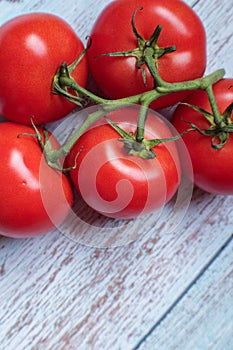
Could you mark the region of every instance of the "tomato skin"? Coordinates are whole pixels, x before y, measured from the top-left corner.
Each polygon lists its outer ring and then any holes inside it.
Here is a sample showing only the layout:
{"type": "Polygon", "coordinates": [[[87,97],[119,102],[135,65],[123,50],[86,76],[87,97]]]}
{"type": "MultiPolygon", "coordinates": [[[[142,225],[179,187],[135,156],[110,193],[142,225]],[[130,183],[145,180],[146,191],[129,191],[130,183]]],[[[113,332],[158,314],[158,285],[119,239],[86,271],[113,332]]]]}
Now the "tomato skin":
{"type": "MultiPolygon", "coordinates": [[[[206,64],[206,37],[204,28],[201,22],[190,6],[179,0],[117,0],[110,3],[103,11],[97,19],[94,25],[91,33],[92,43],[91,47],[88,51],[89,66],[93,77],[96,83],[106,96],[112,99],[115,99],[141,93],[154,88],[154,82],[152,77],[148,70],[145,66],[147,74],[147,86],[145,87],[143,82],[141,70],[136,67],[136,57],[104,57],[99,55],[113,52],[133,50],[137,47],[137,40],[133,32],[131,24],[131,19],[134,12],[137,8],[143,7],[142,11],[138,11],[135,17],[135,22],[138,33],[145,39],[148,40],[159,23],[163,28],[157,44],[161,47],[168,47],[176,44],[177,50],[159,58],[159,74],[166,82],[173,82],[184,81],[194,79],[202,76],[205,70],[206,64]]],[[[188,91],[170,94],[160,98],[151,105],[156,109],[171,105],[183,99],[189,92],[188,91]]]]}
{"type": "MultiPolygon", "coordinates": [[[[233,150],[233,134],[231,133],[227,142],[220,150],[216,150],[211,147],[211,138],[204,136],[197,132],[193,131],[182,137],[190,154],[193,167],[195,185],[209,193],[225,195],[233,195],[233,180],[232,182],[233,166],[232,158],[233,150]]],[[[179,105],[175,111],[171,121],[179,133],[190,127],[184,120],[185,120],[193,123],[201,129],[208,129],[210,125],[206,119],[198,112],[184,105],[179,105]]],[[[233,79],[227,78],[219,81],[213,85],[213,89],[214,93],[220,113],[222,114],[227,107],[233,102],[233,79]]],[[[190,104],[198,106],[211,113],[211,109],[207,95],[204,91],[196,90],[184,101],[190,104]]]]}
{"type": "MultiPolygon", "coordinates": [[[[60,172],[56,171],[47,165],[38,142],[34,137],[25,135],[18,137],[21,133],[35,133],[34,128],[11,122],[2,122],[0,125],[0,171],[1,175],[0,190],[0,235],[18,238],[31,237],[44,234],[52,230],[56,227],[64,220],[68,213],[73,200],[73,195],[71,186],[68,177],[60,172]]],[[[58,147],[57,141],[52,137],[50,137],[53,148],[58,147]]]]}
{"type": "MultiPolygon", "coordinates": [[[[0,64],[1,68],[0,91],[0,115],[9,120],[25,124],[31,124],[30,118],[34,115],[34,124],[43,124],[57,120],[65,116],[74,109],[75,105],[69,102],[62,97],[52,93],[52,86],[53,78],[62,62],[72,63],[84,49],[83,44],[71,27],[62,19],[54,15],[46,13],[31,13],[18,16],[3,24],[0,29],[0,64]]],[[[72,74],[81,86],[85,86],[87,81],[87,76],[88,70],[86,57],[84,57],[72,74]]]]}
{"type": "MultiPolygon", "coordinates": [[[[119,142],[120,136],[110,125],[105,123],[96,125],[82,135],[76,143],[67,158],[68,167],[74,165],[75,158],[80,149],[82,150],[77,158],[77,165],[76,169],[70,172],[71,178],[74,185],[83,198],[93,209],[102,214],[109,217],[126,219],[136,217],[140,215],[150,213],[164,206],[171,198],[177,190],[180,180],[180,163],[176,147],[173,142],[162,144],[154,148],[157,157],[153,159],[143,159],[138,156],[128,155],[125,150],[123,142],[119,142]]],[[[135,133],[138,110],[128,108],[126,112],[124,108],[117,111],[109,113],[108,117],[125,130],[125,131],[135,133]]],[[[147,121],[145,134],[147,139],[171,136],[171,132],[166,124],[158,117],[153,114],[149,114],[147,121]]]]}

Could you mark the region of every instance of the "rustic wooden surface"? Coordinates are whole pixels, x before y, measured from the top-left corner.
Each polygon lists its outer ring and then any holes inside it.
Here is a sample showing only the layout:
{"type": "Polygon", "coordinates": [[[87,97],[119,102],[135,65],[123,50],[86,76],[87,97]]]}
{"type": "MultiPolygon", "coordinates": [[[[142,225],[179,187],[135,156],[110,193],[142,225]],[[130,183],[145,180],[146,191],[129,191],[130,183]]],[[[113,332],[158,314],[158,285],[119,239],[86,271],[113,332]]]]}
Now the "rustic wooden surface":
{"type": "MultiPolygon", "coordinates": [[[[123,227],[122,231],[126,236],[135,233],[137,239],[132,243],[109,249],[88,246],[87,242],[78,238],[79,242],[56,231],[42,237],[17,240],[0,237],[0,350],[106,350],[132,349],[149,350],[233,350],[233,247],[232,243],[233,223],[233,196],[226,197],[210,195],[194,188],[192,200],[183,219],[175,229],[165,231],[164,226],[173,209],[168,206],[156,226],[153,216],[146,220],[139,220],[127,227],[123,227]]],[[[186,2],[192,5],[203,21],[207,32],[208,54],[208,63],[207,72],[224,67],[229,78],[233,75],[232,59],[233,47],[233,0],[228,0],[191,0],[186,2]]],[[[45,11],[57,14],[70,22],[84,40],[98,14],[110,0],[68,0],[64,2],[39,0],[10,1],[0,0],[0,24],[18,14],[34,11],[45,11]]],[[[97,219],[97,223],[90,228],[98,233],[106,222],[97,219]]]]}

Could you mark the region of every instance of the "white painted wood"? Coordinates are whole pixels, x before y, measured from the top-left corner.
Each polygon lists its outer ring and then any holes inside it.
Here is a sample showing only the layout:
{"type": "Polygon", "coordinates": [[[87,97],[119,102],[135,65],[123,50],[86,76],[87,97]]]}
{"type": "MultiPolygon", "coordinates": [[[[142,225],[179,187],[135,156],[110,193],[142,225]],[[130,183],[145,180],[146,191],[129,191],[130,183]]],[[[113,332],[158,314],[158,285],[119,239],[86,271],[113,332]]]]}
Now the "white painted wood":
{"type": "Polygon", "coordinates": [[[233,302],[233,240],[228,246],[227,246],[210,267],[192,287],[185,296],[167,316],[155,330],[138,348],[138,350],[175,350],[179,349],[186,350],[232,350],[233,346],[233,310],[232,306],[233,302]]]}
{"type": "Polygon", "coordinates": [[[206,73],[209,73],[216,69],[224,68],[226,72],[226,77],[233,77],[232,53],[233,55],[233,37],[232,33],[233,29],[232,21],[233,5],[233,0],[216,1],[207,1],[201,0],[195,7],[196,12],[199,14],[205,26],[207,38],[207,66],[206,73]]]}
{"type": "MultiPolygon", "coordinates": [[[[182,295],[229,239],[232,234],[233,214],[232,210],[233,202],[232,197],[213,196],[195,189],[192,201],[183,221],[175,231],[168,232],[163,230],[172,208],[172,204],[166,208],[159,223],[160,227],[155,230],[153,218],[140,220],[127,231],[127,227],[121,229],[123,234],[140,233],[140,237],[133,243],[124,247],[112,249],[97,249],[77,244],[56,231],[43,237],[32,239],[15,240],[0,238],[0,349],[15,350],[47,349],[52,350],[90,350],[121,349],[126,350],[134,348],[182,295]]],[[[0,1],[0,23],[18,14],[33,11],[47,11],[55,13],[66,19],[76,28],[83,40],[90,31],[91,25],[103,6],[110,2],[105,0],[87,1],[71,1],[59,2],[55,0],[47,1],[26,0],[17,2],[0,1]]],[[[233,74],[228,52],[232,49],[232,28],[229,24],[233,14],[230,0],[221,1],[200,0],[196,7],[197,12],[204,21],[207,31],[208,49],[210,49],[208,72],[226,65],[229,76],[233,74]],[[219,24],[219,36],[213,35],[213,29],[215,24],[219,24]]],[[[203,326],[208,320],[208,315],[202,311],[203,299],[196,308],[198,312],[196,320],[203,320],[203,326]]],[[[183,343],[183,335],[189,336],[190,344],[196,339],[197,332],[192,339],[192,329],[188,327],[180,337],[178,342],[183,343]]],[[[222,319],[222,326],[229,318],[230,313],[225,317],[222,308],[218,308],[218,319],[222,319]]],[[[213,290],[211,295],[224,295],[227,291],[227,285],[223,284],[218,294],[213,290]]],[[[190,305],[196,301],[196,293],[188,295],[190,305]]],[[[97,217],[95,224],[101,228],[106,222],[97,217]]],[[[175,311],[169,315],[169,324],[175,321],[175,311]]],[[[225,278],[220,269],[217,276],[220,280],[225,278]]],[[[219,332],[218,344],[225,344],[219,332]]],[[[211,303],[204,306],[208,312],[211,303]]],[[[161,341],[164,333],[161,329],[161,341]]],[[[216,260],[217,265],[223,260],[216,260]]],[[[171,346],[176,343],[171,340],[171,346]]],[[[212,281],[208,288],[212,288],[212,281]]]]}

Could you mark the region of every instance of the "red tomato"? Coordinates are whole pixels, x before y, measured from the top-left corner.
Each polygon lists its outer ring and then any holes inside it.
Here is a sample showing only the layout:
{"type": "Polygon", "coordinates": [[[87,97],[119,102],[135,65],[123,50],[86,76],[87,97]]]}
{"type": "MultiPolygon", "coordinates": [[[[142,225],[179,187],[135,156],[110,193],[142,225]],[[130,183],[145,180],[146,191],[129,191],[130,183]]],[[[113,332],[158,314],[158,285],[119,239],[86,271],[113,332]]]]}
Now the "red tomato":
{"type": "MultiPolygon", "coordinates": [[[[231,132],[227,143],[220,149],[217,150],[211,147],[211,137],[201,135],[198,131],[192,131],[182,137],[190,154],[193,167],[194,177],[194,181],[197,186],[206,191],[212,193],[225,195],[229,194],[233,194],[233,184],[232,180],[233,168],[232,156],[233,152],[233,135],[231,132]]],[[[202,114],[184,105],[179,105],[175,111],[172,120],[172,122],[179,133],[190,127],[185,121],[189,121],[196,125],[200,129],[208,129],[211,125],[202,114]]],[[[233,79],[223,79],[212,86],[220,113],[222,114],[225,110],[233,101],[233,79]]],[[[211,109],[207,95],[205,91],[195,90],[184,102],[200,107],[211,113],[211,109]]]]}
{"type": "MultiPolygon", "coordinates": [[[[88,205],[103,215],[115,218],[132,218],[144,214],[152,212],[164,206],[171,198],[177,190],[180,180],[180,163],[175,142],[164,143],[154,147],[156,158],[150,159],[142,159],[141,157],[127,154],[125,150],[123,140],[119,135],[109,124],[102,123],[96,125],[84,133],[75,144],[67,158],[68,166],[74,166],[75,158],[81,148],[81,152],[77,158],[77,165],[76,169],[70,172],[72,180],[76,188],[88,205]]],[[[109,118],[126,131],[134,134],[136,129],[138,109],[131,107],[127,109],[123,108],[108,114],[109,118]]],[[[150,112],[148,116],[146,127],[146,138],[149,139],[171,137],[171,132],[165,122],[157,116],[150,112]]]]}
{"type": "MultiPolygon", "coordinates": [[[[0,171],[1,175],[0,190],[0,234],[5,236],[18,238],[35,236],[47,233],[59,225],[65,218],[69,211],[72,204],[73,196],[71,186],[67,176],[60,172],[53,169],[47,165],[38,142],[34,137],[25,135],[18,137],[21,133],[35,133],[34,128],[10,122],[4,122],[0,124],[0,171]]],[[[53,147],[58,147],[57,141],[51,137],[53,147]]]]}
{"type": "MultiPolygon", "coordinates": [[[[120,98],[140,93],[154,88],[154,81],[144,63],[142,66],[146,71],[146,76],[147,86],[145,87],[143,82],[141,70],[136,67],[136,57],[104,57],[99,55],[113,52],[134,50],[138,45],[137,40],[133,32],[131,24],[131,19],[134,12],[137,8],[143,7],[142,11],[137,11],[135,18],[135,24],[138,32],[144,39],[148,40],[154,31],[157,25],[162,25],[162,31],[159,37],[158,42],[159,47],[163,47],[176,46],[176,51],[165,55],[158,59],[158,70],[161,77],[168,82],[186,81],[203,76],[206,65],[206,40],[205,31],[202,23],[191,7],[179,0],[117,0],[110,3],[102,12],[95,23],[91,33],[92,41],[92,45],[88,53],[89,64],[93,77],[97,84],[104,94],[112,99],[120,98]]],[[[188,92],[176,93],[163,97],[152,104],[153,108],[161,108],[176,103],[185,97],[189,93],[188,92]]]]}
{"type": "MultiPolygon", "coordinates": [[[[30,118],[34,115],[34,123],[39,124],[51,122],[60,119],[69,113],[76,106],[61,97],[52,93],[52,86],[53,78],[57,71],[61,63],[65,61],[70,64],[77,58],[84,49],[82,43],[73,30],[65,21],[55,15],[43,13],[30,13],[13,18],[1,26],[0,31],[0,65],[1,69],[0,90],[0,114],[9,120],[30,125],[30,118]]],[[[87,81],[87,60],[85,56],[72,74],[81,86],[85,86],[87,81]]]]}

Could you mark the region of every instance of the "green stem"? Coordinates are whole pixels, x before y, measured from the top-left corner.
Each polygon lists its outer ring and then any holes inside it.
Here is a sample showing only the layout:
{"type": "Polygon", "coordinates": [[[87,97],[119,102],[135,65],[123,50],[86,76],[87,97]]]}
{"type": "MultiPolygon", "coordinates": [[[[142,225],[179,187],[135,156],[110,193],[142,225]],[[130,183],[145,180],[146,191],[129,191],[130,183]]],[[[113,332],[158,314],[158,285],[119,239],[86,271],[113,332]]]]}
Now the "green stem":
{"type": "Polygon", "coordinates": [[[44,150],[48,164],[54,167],[57,167],[60,158],[68,154],[73,146],[82,134],[96,121],[108,112],[123,106],[131,104],[140,104],[141,106],[137,125],[136,142],[142,142],[144,138],[145,125],[149,108],[151,102],[162,96],[175,92],[200,89],[206,90],[217,123],[220,123],[221,119],[214,96],[212,88],[212,85],[223,77],[225,73],[224,69],[220,69],[208,75],[208,76],[184,82],[170,83],[164,81],[159,75],[156,67],[150,58],[148,58],[147,63],[151,73],[154,77],[155,81],[155,88],[150,91],[120,99],[111,100],[100,97],[80,86],[69,74],[69,70],[64,63],[60,70],[61,74],[57,74],[54,79],[54,91],[62,95],[79,106],[83,96],[95,103],[102,106],[102,109],[90,114],[75,134],[58,150],[51,150],[45,146],[44,150]],[[75,91],[76,95],[68,94],[67,87],[75,91]]]}
{"type": "Polygon", "coordinates": [[[56,150],[51,149],[49,143],[43,145],[43,150],[45,153],[47,161],[50,166],[58,168],[59,166],[59,159],[68,154],[74,145],[81,136],[91,125],[109,112],[119,108],[118,104],[110,105],[102,105],[100,109],[96,111],[89,114],[85,120],[79,128],[74,134],[71,138],[69,138],[67,142],[58,149],[56,150]]]}
{"type": "MultiPolygon", "coordinates": [[[[206,90],[208,86],[212,85],[224,77],[225,73],[225,69],[220,69],[204,77],[203,77],[188,81],[173,83],[169,83],[164,81],[158,74],[156,69],[152,64],[151,68],[151,72],[154,76],[157,84],[153,90],[147,91],[141,94],[134,95],[127,97],[113,100],[102,98],[95,94],[80,86],[75,80],[70,77],[65,77],[63,76],[59,78],[60,85],[71,89],[77,92],[78,95],[81,95],[86,97],[95,103],[104,105],[113,104],[119,105],[136,104],[140,104],[143,100],[143,103],[149,106],[151,102],[162,96],[175,92],[200,89],[206,90]]],[[[65,90],[58,86],[55,80],[54,85],[54,90],[63,95],[67,98],[69,96],[71,99],[75,97],[70,94],[65,90]]]]}
{"type": "Polygon", "coordinates": [[[76,142],[79,138],[92,124],[103,116],[105,115],[106,111],[102,109],[94,112],[88,115],[88,116],[84,122],[71,138],[62,146],[58,149],[49,151],[49,149],[46,149],[46,143],[44,146],[44,151],[46,155],[46,159],[47,159],[49,165],[53,167],[57,166],[58,164],[59,159],[68,154],[76,142]]]}
{"type": "Polygon", "coordinates": [[[146,104],[142,104],[140,108],[137,124],[136,141],[139,142],[143,141],[144,137],[145,127],[146,121],[148,114],[148,105],[146,104]]]}
{"type": "Polygon", "coordinates": [[[153,96],[149,96],[151,95],[147,93],[142,94],[141,96],[140,103],[141,105],[138,118],[137,125],[136,137],[136,141],[139,142],[143,141],[144,137],[145,130],[145,126],[149,110],[149,107],[151,103],[155,98],[156,91],[154,89],[153,94],[153,96]]]}
{"type": "Polygon", "coordinates": [[[211,83],[210,85],[207,86],[205,90],[208,96],[208,97],[211,107],[213,113],[214,119],[215,124],[221,127],[224,123],[218,108],[215,97],[213,92],[213,88],[211,83]]]}
{"type": "Polygon", "coordinates": [[[155,78],[156,84],[155,90],[162,95],[170,94],[171,93],[184,91],[191,90],[195,90],[200,89],[205,90],[209,87],[208,86],[212,85],[224,77],[225,73],[225,69],[220,69],[204,77],[198,78],[193,80],[180,82],[173,83],[165,82],[158,74],[155,68],[153,72],[153,73],[155,78]]]}
{"type": "Polygon", "coordinates": [[[59,71],[54,78],[53,87],[53,91],[61,95],[70,100],[75,104],[80,105],[80,101],[81,97],[79,96],[84,96],[94,103],[103,105],[112,104],[121,105],[132,104],[136,104],[140,103],[141,94],[134,95],[126,98],[112,100],[103,98],[93,93],[79,85],[69,74],[69,67],[66,66],[66,63],[63,63],[60,68],[59,71]],[[77,97],[67,92],[67,88],[71,89],[77,93],[77,97]]]}
{"type": "Polygon", "coordinates": [[[188,90],[204,89],[208,94],[214,117],[215,121],[218,121],[218,126],[222,119],[220,115],[212,89],[212,85],[224,76],[225,72],[223,69],[218,70],[205,77],[200,78],[186,82],[170,83],[165,82],[158,74],[156,69],[152,64],[153,68],[153,72],[157,85],[154,90],[145,93],[141,95],[140,102],[142,106],[140,110],[137,129],[136,139],[139,143],[143,140],[146,120],[147,119],[148,109],[151,103],[159,97],[163,96],[172,92],[176,92],[188,90]]]}

